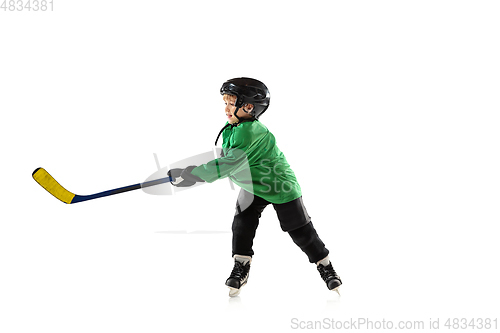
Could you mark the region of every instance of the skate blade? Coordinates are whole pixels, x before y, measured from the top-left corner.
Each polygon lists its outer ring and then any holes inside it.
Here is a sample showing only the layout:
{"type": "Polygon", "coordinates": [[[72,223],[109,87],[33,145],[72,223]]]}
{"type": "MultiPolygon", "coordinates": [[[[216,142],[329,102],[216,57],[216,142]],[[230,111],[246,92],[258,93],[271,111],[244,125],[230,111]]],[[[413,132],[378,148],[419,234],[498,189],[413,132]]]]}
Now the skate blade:
{"type": "Polygon", "coordinates": [[[228,286],[229,290],[230,288],[229,295],[230,297],[234,297],[239,295],[242,287],[246,285],[247,281],[245,281],[240,287],[239,289],[238,289],[231,287],[228,286]]]}
{"type": "Polygon", "coordinates": [[[229,286],[230,291],[229,292],[229,296],[231,297],[235,297],[239,295],[241,290],[242,289],[238,289],[230,287],[229,286]]]}

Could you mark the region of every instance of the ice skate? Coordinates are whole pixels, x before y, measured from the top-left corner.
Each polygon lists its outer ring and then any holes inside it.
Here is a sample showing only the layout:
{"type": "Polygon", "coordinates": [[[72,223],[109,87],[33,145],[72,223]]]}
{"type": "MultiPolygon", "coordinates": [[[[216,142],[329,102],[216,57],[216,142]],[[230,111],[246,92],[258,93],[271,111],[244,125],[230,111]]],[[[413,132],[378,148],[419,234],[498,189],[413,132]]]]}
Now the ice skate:
{"type": "Polygon", "coordinates": [[[329,262],[326,266],[321,263],[318,263],[317,268],[322,278],[325,282],[329,290],[331,290],[335,291],[340,295],[338,289],[342,283],[342,281],[333,268],[331,262],[329,262]]]}
{"type": "Polygon", "coordinates": [[[230,288],[229,296],[232,297],[238,296],[242,288],[247,282],[249,275],[251,257],[235,255],[234,257],[235,259],[234,266],[229,278],[227,279],[225,284],[230,288]]]}

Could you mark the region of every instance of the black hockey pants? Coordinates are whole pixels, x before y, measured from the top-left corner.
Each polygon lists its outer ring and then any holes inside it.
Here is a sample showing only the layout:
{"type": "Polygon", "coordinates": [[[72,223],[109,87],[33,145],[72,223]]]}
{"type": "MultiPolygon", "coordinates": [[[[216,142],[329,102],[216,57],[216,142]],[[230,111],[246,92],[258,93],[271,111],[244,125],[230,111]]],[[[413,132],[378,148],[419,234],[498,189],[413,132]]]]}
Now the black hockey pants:
{"type": "MultiPolygon", "coordinates": [[[[288,232],[295,244],[307,255],[310,262],[315,263],[321,260],[327,256],[329,252],[319,237],[303,204],[301,197],[290,202],[282,204],[272,204],[277,214],[282,230],[288,232]]],[[[253,242],[262,212],[271,203],[260,197],[254,196],[245,190],[241,189],[232,226],[233,237],[232,242],[232,250],[233,254],[253,256],[253,242]],[[239,203],[245,201],[250,202],[243,211],[239,203]]]]}

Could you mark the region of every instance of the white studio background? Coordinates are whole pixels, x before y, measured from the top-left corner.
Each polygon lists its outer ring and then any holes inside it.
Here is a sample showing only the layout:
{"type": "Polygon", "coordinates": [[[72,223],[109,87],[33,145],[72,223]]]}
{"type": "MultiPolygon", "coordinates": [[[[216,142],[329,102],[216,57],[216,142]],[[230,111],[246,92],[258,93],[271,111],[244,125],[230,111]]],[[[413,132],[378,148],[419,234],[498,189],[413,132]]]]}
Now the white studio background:
{"type": "Polygon", "coordinates": [[[324,318],[425,321],[441,317],[441,330],[446,318],[492,318],[499,313],[498,240],[500,167],[499,147],[500,5],[495,1],[249,1],[54,1],[53,12],[0,11],[0,94],[3,190],[0,235],[0,331],[5,332],[183,332],[213,329],[218,331],[293,330],[292,319],[318,321],[324,318]],[[225,180],[171,196],[153,196],[137,191],[73,205],[59,203],[29,177],[34,168],[43,166],[65,187],[79,194],[89,194],[141,182],[157,170],[153,152],[162,166],[212,149],[216,134],[224,123],[223,104],[218,91],[223,81],[238,76],[251,76],[266,83],[272,94],[271,106],[262,120],[274,134],[303,187],[304,202],[343,282],[340,298],[326,289],[314,267],[280,228],[271,206],[264,212],[255,243],[255,256],[249,281],[239,298],[229,300],[224,283],[232,268],[230,227],[237,194],[225,180]]]}

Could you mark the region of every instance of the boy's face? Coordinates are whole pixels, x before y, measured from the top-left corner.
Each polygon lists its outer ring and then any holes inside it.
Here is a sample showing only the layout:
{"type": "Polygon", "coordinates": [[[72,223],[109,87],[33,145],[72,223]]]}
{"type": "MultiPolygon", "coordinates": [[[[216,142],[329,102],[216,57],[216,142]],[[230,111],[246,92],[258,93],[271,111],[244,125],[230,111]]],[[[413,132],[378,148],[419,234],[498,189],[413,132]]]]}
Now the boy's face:
{"type": "MultiPolygon", "coordinates": [[[[234,115],[236,108],[235,104],[236,100],[236,96],[227,95],[223,95],[223,99],[225,103],[225,112],[227,117],[230,124],[233,124],[238,122],[238,120],[234,115]]],[[[241,119],[251,119],[252,117],[250,114],[246,113],[246,112],[250,112],[253,108],[253,105],[249,104],[243,106],[243,109],[246,111],[245,113],[240,109],[237,114],[241,119]]]]}

